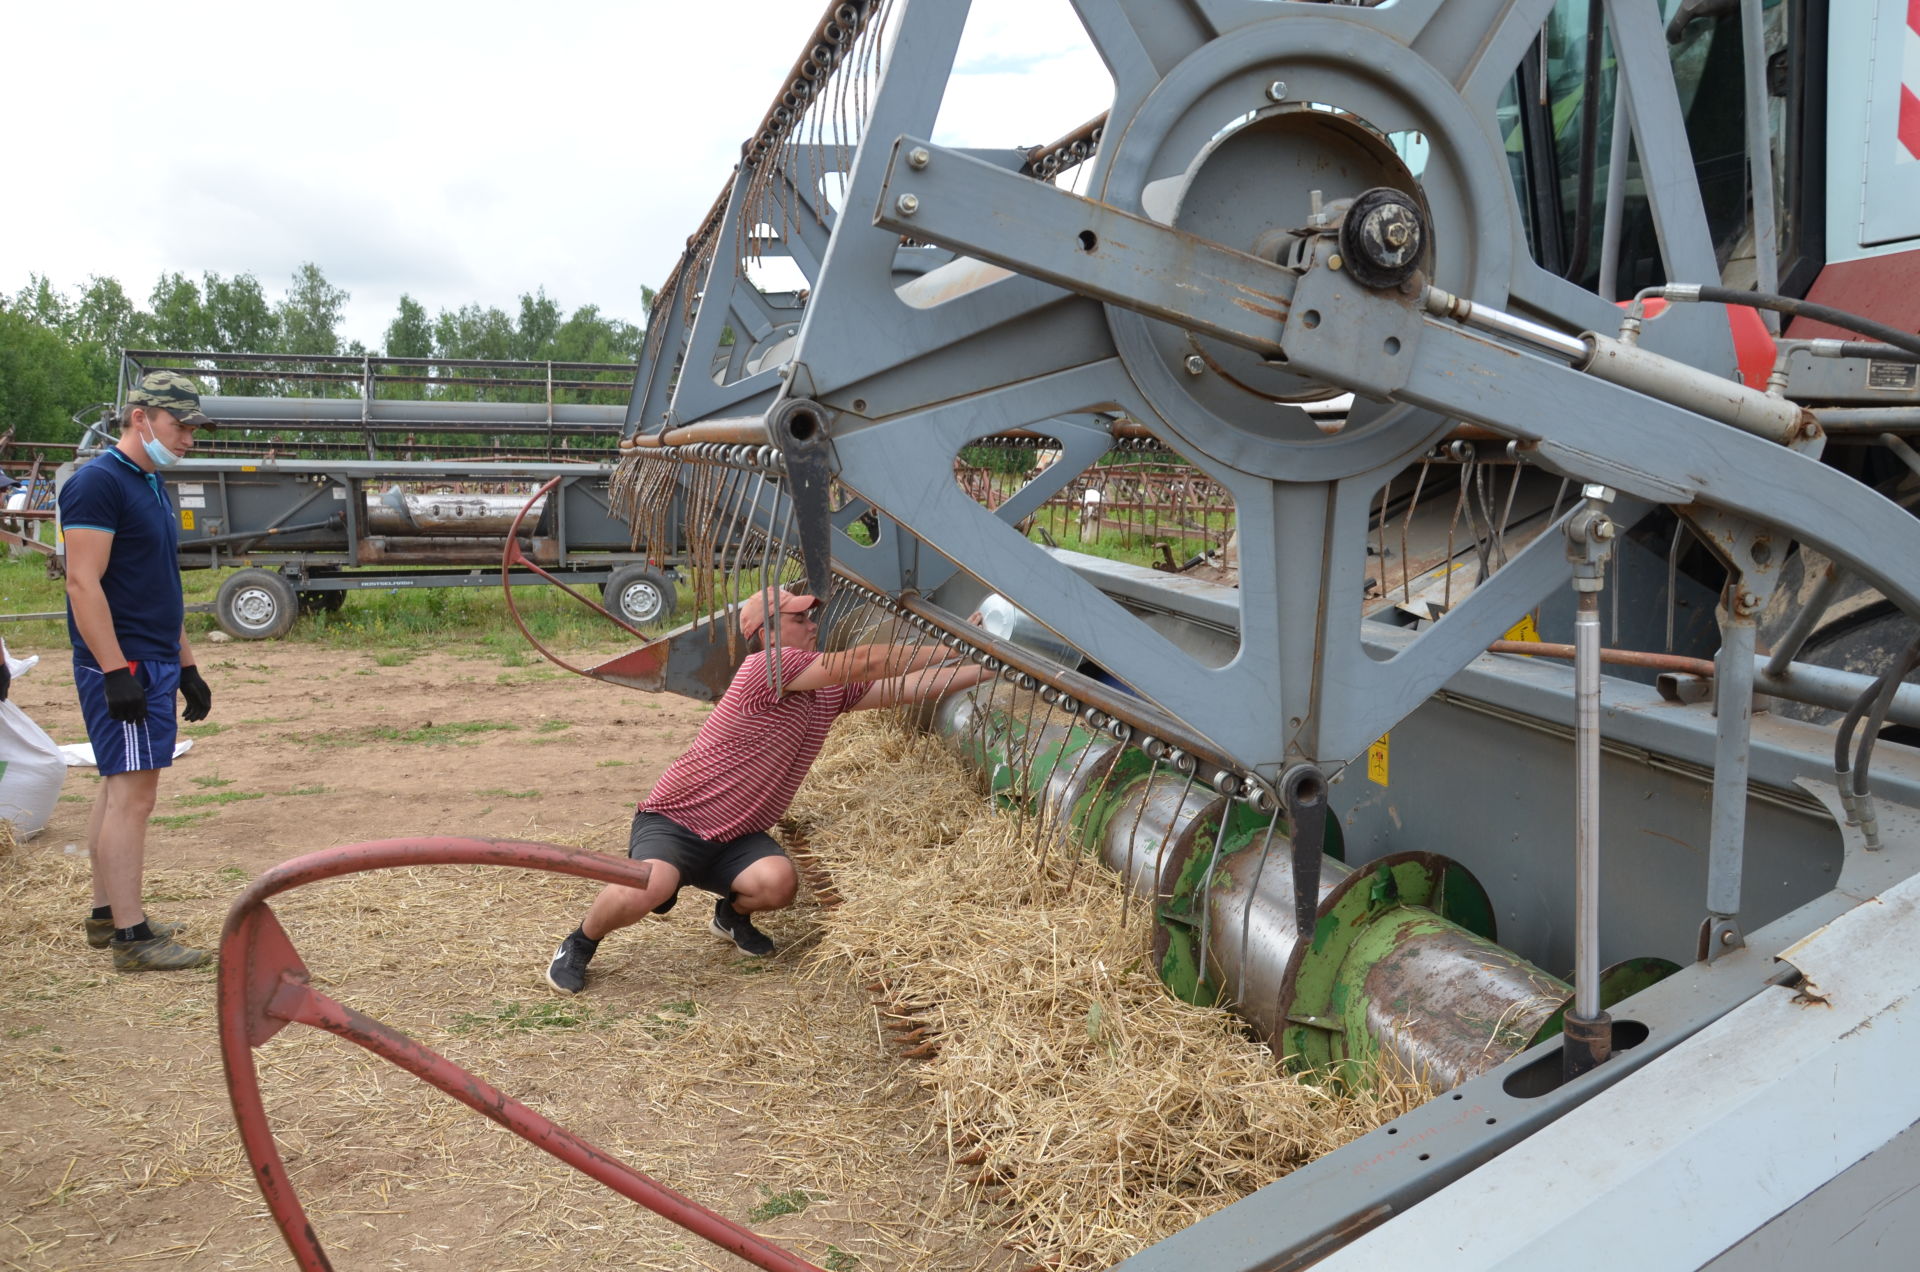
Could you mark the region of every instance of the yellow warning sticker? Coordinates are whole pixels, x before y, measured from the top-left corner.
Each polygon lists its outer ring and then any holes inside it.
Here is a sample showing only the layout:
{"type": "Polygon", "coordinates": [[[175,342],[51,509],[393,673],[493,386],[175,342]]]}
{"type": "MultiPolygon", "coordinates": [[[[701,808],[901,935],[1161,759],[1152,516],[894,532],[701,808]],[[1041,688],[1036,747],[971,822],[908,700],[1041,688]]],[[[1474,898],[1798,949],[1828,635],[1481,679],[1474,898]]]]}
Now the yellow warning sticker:
{"type": "Polygon", "coordinates": [[[1381,735],[1383,736],[1369,747],[1367,754],[1367,773],[1369,780],[1383,787],[1389,785],[1389,747],[1390,733],[1381,735]]]}
{"type": "Polygon", "coordinates": [[[1503,639],[1513,641],[1539,642],[1541,638],[1533,614],[1529,612],[1525,615],[1505,633],[1503,639]]]}
{"type": "Polygon", "coordinates": [[[193,509],[180,509],[181,524],[181,528],[187,530],[193,530],[195,527],[195,514],[193,509]]]}

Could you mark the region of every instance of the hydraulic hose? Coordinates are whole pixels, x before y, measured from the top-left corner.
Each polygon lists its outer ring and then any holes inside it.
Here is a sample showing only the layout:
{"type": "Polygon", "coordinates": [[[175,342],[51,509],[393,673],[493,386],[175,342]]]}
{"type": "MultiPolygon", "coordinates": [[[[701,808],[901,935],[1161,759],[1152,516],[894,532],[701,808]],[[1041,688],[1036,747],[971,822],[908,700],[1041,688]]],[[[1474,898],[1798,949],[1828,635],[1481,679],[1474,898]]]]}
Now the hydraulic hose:
{"type": "Polygon", "coordinates": [[[1660,291],[1668,301],[1694,301],[1740,306],[1771,311],[1824,323],[1863,335],[1913,354],[1920,355],[1920,336],[1846,311],[1774,293],[1743,290],[1715,285],[1669,285],[1660,291]]]}
{"type": "Polygon", "coordinates": [[[1856,795],[1868,794],[1868,771],[1873,747],[1884,721],[1893,696],[1903,678],[1920,658],[1920,637],[1916,637],[1889,668],[1876,692],[1855,759],[1852,778],[1856,795]]]}

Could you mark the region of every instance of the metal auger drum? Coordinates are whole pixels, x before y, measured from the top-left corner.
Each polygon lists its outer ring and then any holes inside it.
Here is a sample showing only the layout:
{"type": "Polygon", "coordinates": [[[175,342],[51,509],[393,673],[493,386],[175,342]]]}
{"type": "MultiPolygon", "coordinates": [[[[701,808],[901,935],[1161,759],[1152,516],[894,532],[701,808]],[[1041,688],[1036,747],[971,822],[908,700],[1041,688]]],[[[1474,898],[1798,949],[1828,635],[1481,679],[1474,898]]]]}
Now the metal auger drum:
{"type": "MultiPolygon", "coordinates": [[[[1230,1002],[1252,1030],[1299,1070],[1356,1072],[1385,1051],[1395,1068],[1446,1090],[1557,1034],[1573,988],[1497,943],[1493,908],[1483,887],[1463,865],[1437,853],[1401,852],[1352,868],[1343,861],[1338,822],[1330,817],[1312,940],[1297,939],[1292,874],[1271,853],[1291,837],[1286,823],[1059,711],[1039,712],[1035,702],[979,691],[952,696],[936,711],[932,726],[982,772],[997,803],[1027,818],[1049,844],[1098,856],[1152,912],[1151,955],[1171,993],[1195,1003],[1230,1002]]],[[[1613,1003],[1674,969],[1662,959],[1635,959],[1604,972],[1600,998],[1613,1003]]]]}

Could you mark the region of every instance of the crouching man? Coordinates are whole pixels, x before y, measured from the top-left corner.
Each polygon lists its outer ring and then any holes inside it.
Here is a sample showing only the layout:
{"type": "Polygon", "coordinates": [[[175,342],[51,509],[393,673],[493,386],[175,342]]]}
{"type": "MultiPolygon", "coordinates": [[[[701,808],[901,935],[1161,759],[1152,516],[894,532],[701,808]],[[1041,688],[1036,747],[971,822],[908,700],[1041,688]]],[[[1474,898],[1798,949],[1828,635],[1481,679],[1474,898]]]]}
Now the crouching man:
{"type": "Polygon", "coordinates": [[[976,665],[947,662],[954,655],[940,646],[868,645],[828,654],[817,651],[820,600],[806,594],[769,589],[744,601],[738,609],[739,630],[756,649],[742,664],[688,750],[665,771],[633,818],[628,856],[651,863],[651,878],[643,889],[610,884],[600,892],[577,928],[563,940],[545,971],[552,987],[570,995],[584,988],[587,965],[608,933],[670,908],[684,885],[718,894],[710,928],[750,956],[769,956],[774,944],[750,921],[753,914],[784,908],[795,898],[796,878],[792,863],[767,830],[785,814],[839,714],[921,701],[972,686],[991,674],[976,665]]]}

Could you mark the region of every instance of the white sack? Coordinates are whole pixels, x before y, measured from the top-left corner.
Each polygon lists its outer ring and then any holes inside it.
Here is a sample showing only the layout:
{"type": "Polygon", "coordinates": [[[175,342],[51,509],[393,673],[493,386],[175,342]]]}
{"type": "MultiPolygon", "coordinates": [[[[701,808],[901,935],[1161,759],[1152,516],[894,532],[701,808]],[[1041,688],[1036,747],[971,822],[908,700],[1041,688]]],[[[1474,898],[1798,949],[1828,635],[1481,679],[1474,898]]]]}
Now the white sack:
{"type": "Polygon", "coordinates": [[[60,747],[12,701],[0,702],[0,819],[11,821],[19,838],[28,840],[45,828],[63,784],[67,765],[60,747]]]}

